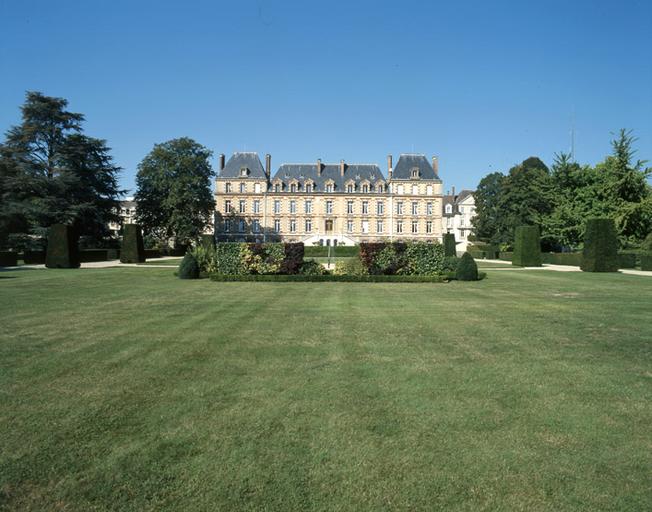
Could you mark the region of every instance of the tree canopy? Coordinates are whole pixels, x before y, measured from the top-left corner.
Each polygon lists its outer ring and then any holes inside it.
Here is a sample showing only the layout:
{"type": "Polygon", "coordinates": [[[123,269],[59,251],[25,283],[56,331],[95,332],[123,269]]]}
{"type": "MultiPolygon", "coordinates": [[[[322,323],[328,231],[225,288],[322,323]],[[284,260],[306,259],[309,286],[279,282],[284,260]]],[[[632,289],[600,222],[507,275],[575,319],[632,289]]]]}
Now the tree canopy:
{"type": "Polygon", "coordinates": [[[215,176],[209,161],[212,152],[192,139],[184,137],[157,144],[138,166],[136,199],[137,205],[137,221],[141,224],[146,235],[154,237],[165,243],[172,240],[179,244],[184,244],[197,240],[211,222],[214,211],[214,200],[211,188],[211,178],[215,176]]]}
{"type": "Polygon", "coordinates": [[[8,130],[0,147],[0,244],[19,248],[31,245],[44,238],[48,227],[59,222],[73,226],[79,235],[98,242],[110,236],[107,223],[118,220],[119,197],[124,193],[118,186],[119,167],[115,165],[105,141],[83,135],[84,115],[67,111],[68,100],[46,96],[39,92],[28,92],[21,110],[22,122],[8,130]]]}

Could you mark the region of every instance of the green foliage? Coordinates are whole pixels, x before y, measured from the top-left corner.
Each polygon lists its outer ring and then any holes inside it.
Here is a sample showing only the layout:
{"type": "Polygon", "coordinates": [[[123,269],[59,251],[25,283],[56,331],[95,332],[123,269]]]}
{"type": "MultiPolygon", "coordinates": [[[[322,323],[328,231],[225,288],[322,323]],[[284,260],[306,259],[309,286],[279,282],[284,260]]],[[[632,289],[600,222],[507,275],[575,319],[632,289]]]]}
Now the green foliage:
{"type": "Polygon", "coordinates": [[[456,276],[457,280],[464,281],[474,281],[478,280],[478,270],[477,265],[475,261],[471,255],[467,252],[465,252],[460,259],[456,271],[456,276]]]}
{"type": "Polygon", "coordinates": [[[267,243],[265,244],[251,244],[248,258],[245,262],[247,273],[262,274],[276,274],[280,272],[285,256],[285,248],[283,243],[267,243]]]}
{"type": "Polygon", "coordinates": [[[284,258],[281,267],[280,272],[284,274],[297,274],[302,266],[304,259],[304,244],[300,242],[296,243],[284,243],[284,258]]]}
{"type": "Polygon", "coordinates": [[[309,276],[320,275],[324,275],[328,274],[328,272],[323,265],[313,259],[304,261],[300,269],[299,274],[309,276]]]}
{"type": "Polygon", "coordinates": [[[456,252],[456,246],[455,235],[452,233],[447,233],[443,235],[444,253],[446,257],[455,257],[457,253],[456,252]]]}
{"type": "Polygon", "coordinates": [[[209,224],[214,211],[214,201],[211,189],[211,180],[214,174],[209,162],[211,151],[189,138],[179,138],[155,145],[154,149],[139,163],[136,181],[137,189],[135,197],[137,204],[137,217],[147,234],[151,234],[162,240],[174,239],[178,242],[186,244],[197,240],[209,224]]]}
{"type": "Polygon", "coordinates": [[[618,256],[619,266],[620,269],[632,269],[636,267],[637,261],[637,253],[633,252],[619,252],[618,256]]]}
{"type": "Polygon", "coordinates": [[[538,226],[518,226],[515,231],[514,251],[512,257],[512,265],[526,267],[532,267],[541,266],[542,262],[541,257],[540,239],[538,226]]]}
{"type": "Polygon", "coordinates": [[[246,261],[250,258],[251,253],[246,243],[218,243],[216,246],[216,254],[215,258],[216,266],[216,271],[218,274],[231,275],[241,275],[247,273],[246,261]]]}
{"type": "Polygon", "coordinates": [[[432,276],[416,275],[391,275],[373,274],[357,275],[345,274],[341,275],[329,274],[297,274],[293,275],[283,274],[271,274],[265,275],[255,274],[235,275],[213,274],[209,277],[213,281],[243,281],[266,282],[338,282],[397,283],[443,283],[450,280],[446,276],[436,275],[432,276]]]}
{"type": "Polygon", "coordinates": [[[649,233],[645,238],[640,247],[642,251],[648,252],[652,252],[652,233],[649,233]]]}
{"type": "Polygon", "coordinates": [[[502,215],[499,205],[505,182],[507,178],[501,172],[494,172],[481,179],[474,194],[476,214],[472,221],[474,228],[474,234],[477,239],[484,240],[496,240],[501,229],[500,226],[503,222],[502,215]]]}
{"type": "Polygon", "coordinates": [[[192,251],[188,251],[182,260],[179,266],[178,273],[178,277],[181,279],[198,279],[200,272],[200,267],[192,251]]]}
{"type": "Polygon", "coordinates": [[[78,268],[80,265],[80,260],[78,246],[78,237],[74,230],[71,226],[60,224],[54,224],[49,228],[48,244],[46,252],[46,259],[45,264],[47,268],[78,268]]]}
{"type": "Polygon", "coordinates": [[[208,273],[217,272],[216,253],[215,245],[206,244],[202,243],[193,248],[189,251],[196,261],[201,273],[208,273]]]}
{"type": "Polygon", "coordinates": [[[211,234],[202,234],[200,238],[201,240],[201,244],[208,248],[215,248],[216,243],[215,239],[215,235],[213,233],[211,234]]]}
{"type": "Polygon", "coordinates": [[[424,242],[408,243],[404,253],[405,264],[401,273],[417,275],[437,275],[443,273],[444,255],[444,247],[438,243],[429,244],[424,242]]]}
{"type": "Polygon", "coordinates": [[[334,275],[345,275],[362,276],[370,274],[367,269],[359,258],[349,258],[345,260],[340,260],[336,262],[333,272],[334,275]]]}
{"type": "MultiPolygon", "coordinates": [[[[360,245],[348,246],[339,245],[330,247],[330,253],[331,257],[349,257],[358,256],[360,252],[360,245]]],[[[329,248],[328,246],[304,246],[304,253],[305,257],[327,257],[329,248]]]]}
{"type": "Polygon", "coordinates": [[[618,243],[614,221],[607,218],[592,218],[587,221],[584,243],[584,248],[581,269],[588,272],[613,272],[617,271],[619,266],[618,252],[618,243]]]}
{"type": "Polygon", "coordinates": [[[123,263],[141,263],[146,261],[142,234],[140,226],[137,224],[125,224],[123,227],[123,238],[120,256],[120,261],[123,263]]]}
{"type": "Polygon", "coordinates": [[[98,242],[109,236],[108,222],[120,220],[117,214],[119,197],[124,193],[118,186],[118,176],[121,169],[114,164],[105,141],[84,135],[82,128],[84,115],[67,111],[67,101],[62,98],[49,97],[37,92],[28,92],[22,108],[22,123],[8,130],[5,141],[0,146],[0,244],[11,245],[11,235],[36,235],[44,238],[50,225],[64,223],[73,227],[78,234],[98,242]]]}
{"type": "Polygon", "coordinates": [[[560,265],[577,266],[581,266],[583,257],[582,253],[542,253],[542,262],[548,264],[560,265]]]}
{"type": "Polygon", "coordinates": [[[455,256],[449,256],[445,257],[442,265],[442,271],[445,273],[451,273],[455,274],[459,263],[459,258],[455,256]]]}
{"type": "Polygon", "coordinates": [[[648,271],[652,271],[652,251],[648,252],[647,251],[645,252],[641,252],[639,256],[640,260],[640,264],[641,270],[648,271]]]}

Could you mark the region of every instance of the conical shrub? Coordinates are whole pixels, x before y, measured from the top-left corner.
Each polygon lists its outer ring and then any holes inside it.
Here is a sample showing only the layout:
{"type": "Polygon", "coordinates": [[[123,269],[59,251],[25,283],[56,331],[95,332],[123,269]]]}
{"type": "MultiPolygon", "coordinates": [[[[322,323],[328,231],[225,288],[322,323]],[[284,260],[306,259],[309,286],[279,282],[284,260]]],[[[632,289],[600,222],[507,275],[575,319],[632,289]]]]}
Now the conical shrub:
{"type": "Polygon", "coordinates": [[[178,277],[181,279],[199,279],[199,266],[197,261],[193,255],[189,250],[182,260],[179,266],[178,273],[178,277]]]}
{"type": "Polygon", "coordinates": [[[457,266],[456,275],[456,279],[462,281],[474,281],[478,280],[478,270],[477,265],[473,257],[467,252],[465,252],[460,259],[457,266]]]}

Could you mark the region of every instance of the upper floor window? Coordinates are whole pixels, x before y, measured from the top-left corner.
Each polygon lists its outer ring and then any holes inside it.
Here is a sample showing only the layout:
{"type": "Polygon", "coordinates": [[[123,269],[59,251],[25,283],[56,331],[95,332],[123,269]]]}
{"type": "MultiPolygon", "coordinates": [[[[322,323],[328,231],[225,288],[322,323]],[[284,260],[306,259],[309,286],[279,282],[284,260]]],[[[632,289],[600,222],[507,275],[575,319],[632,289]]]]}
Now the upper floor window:
{"type": "Polygon", "coordinates": [[[310,183],[309,183],[305,185],[305,192],[308,193],[312,193],[313,187],[314,186],[310,183]]]}
{"type": "Polygon", "coordinates": [[[412,215],[417,215],[418,213],[418,202],[414,201],[411,204],[411,209],[412,215]]]}
{"type": "Polygon", "coordinates": [[[433,204],[432,202],[428,202],[426,206],[427,210],[427,215],[432,215],[433,213],[433,204]]]}
{"type": "Polygon", "coordinates": [[[402,185],[397,185],[397,194],[402,195],[404,194],[404,186],[402,185]]]}
{"type": "Polygon", "coordinates": [[[331,200],[327,200],[326,203],[326,213],[328,214],[332,214],[333,210],[333,201],[331,200]]]}
{"type": "Polygon", "coordinates": [[[232,211],[231,202],[230,200],[226,200],[224,203],[224,210],[226,213],[230,213],[232,211]]]}
{"type": "Polygon", "coordinates": [[[293,182],[290,186],[290,191],[292,192],[296,192],[297,190],[297,185],[294,183],[293,182]]]}
{"type": "Polygon", "coordinates": [[[261,193],[261,184],[259,183],[255,183],[254,186],[254,193],[258,194],[261,193]]]}
{"type": "Polygon", "coordinates": [[[396,212],[398,215],[402,215],[403,213],[403,203],[401,202],[397,202],[396,205],[396,212]]]}
{"type": "Polygon", "coordinates": [[[240,200],[239,203],[239,213],[245,213],[246,211],[246,201],[244,200],[240,200]]]}
{"type": "Polygon", "coordinates": [[[433,195],[433,186],[431,185],[427,185],[426,190],[426,194],[429,195],[433,195]]]}
{"type": "Polygon", "coordinates": [[[363,201],[362,204],[362,214],[368,214],[368,201],[363,201]]]}
{"type": "Polygon", "coordinates": [[[260,213],[260,200],[254,200],[253,205],[253,213],[260,213]]]}
{"type": "Polygon", "coordinates": [[[377,215],[383,215],[384,213],[384,203],[381,201],[377,201],[377,206],[376,211],[377,209],[377,215]]]}
{"type": "Polygon", "coordinates": [[[431,232],[432,234],[432,221],[427,221],[426,224],[426,233],[430,234],[431,232]]]}
{"type": "Polygon", "coordinates": [[[418,195],[419,191],[418,189],[418,185],[412,185],[412,195],[418,195]]]}
{"type": "Polygon", "coordinates": [[[295,200],[291,200],[290,203],[290,213],[292,213],[292,214],[296,213],[296,202],[295,200]]]}
{"type": "Polygon", "coordinates": [[[369,186],[366,184],[362,186],[362,192],[364,193],[368,193],[369,191],[369,186]]]}
{"type": "Polygon", "coordinates": [[[354,201],[350,200],[348,201],[347,202],[347,214],[352,214],[353,212],[353,202],[354,201]]]}
{"type": "Polygon", "coordinates": [[[275,233],[279,233],[281,228],[281,223],[280,219],[275,219],[274,222],[274,229],[275,233]]]}
{"type": "Polygon", "coordinates": [[[307,215],[308,214],[312,213],[312,201],[308,200],[306,200],[304,206],[304,211],[307,215]]]}
{"type": "Polygon", "coordinates": [[[447,204],[445,207],[445,212],[448,214],[452,213],[452,206],[451,204],[447,204]]]}
{"type": "Polygon", "coordinates": [[[240,188],[239,186],[240,192],[241,193],[245,193],[246,191],[246,184],[244,183],[240,183],[240,188]]]}
{"type": "Polygon", "coordinates": [[[333,192],[333,184],[331,183],[327,184],[326,185],[326,192],[329,193],[333,192]]]}
{"type": "Polygon", "coordinates": [[[274,200],[274,212],[275,214],[279,214],[281,211],[281,204],[280,200],[274,200]]]}
{"type": "Polygon", "coordinates": [[[228,183],[225,183],[225,193],[231,193],[232,189],[232,186],[230,182],[226,182],[228,183]]]}
{"type": "Polygon", "coordinates": [[[354,191],[354,185],[352,184],[348,184],[347,187],[347,193],[353,193],[354,191]]]}

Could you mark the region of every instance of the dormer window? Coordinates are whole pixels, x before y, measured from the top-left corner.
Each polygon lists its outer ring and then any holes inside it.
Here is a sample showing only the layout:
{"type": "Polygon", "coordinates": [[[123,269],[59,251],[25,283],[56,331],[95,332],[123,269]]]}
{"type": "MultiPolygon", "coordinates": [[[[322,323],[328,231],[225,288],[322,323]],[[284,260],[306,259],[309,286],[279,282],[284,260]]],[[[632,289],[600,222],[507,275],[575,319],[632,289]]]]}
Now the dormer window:
{"type": "Polygon", "coordinates": [[[417,168],[413,168],[411,171],[411,177],[414,179],[419,178],[419,169],[417,168]]]}
{"type": "Polygon", "coordinates": [[[348,184],[347,187],[347,193],[353,193],[354,191],[354,185],[352,184],[348,184]]]}
{"type": "Polygon", "coordinates": [[[312,183],[307,183],[305,186],[305,192],[308,193],[312,193],[313,189],[313,187],[312,183]]]}
{"type": "Polygon", "coordinates": [[[328,193],[332,193],[334,189],[334,184],[331,182],[327,182],[325,186],[325,191],[328,193]]]}
{"type": "Polygon", "coordinates": [[[452,212],[452,206],[451,204],[447,204],[445,207],[445,211],[447,214],[451,214],[452,212]]]}
{"type": "Polygon", "coordinates": [[[240,170],[240,176],[243,177],[247,177],[249,173],[249,169],[246,167],[241,167],[240,170]]]}
{"type": "Polygon", "coordinates": [[[368,185],[366,184],[362,186],[362,192],[364,193],[368,193],[369,189],[368,185]]]}
{"type": "Polygon", "coordinates": [[[297,191],[297,187],[296,183],[292,183],[290,186],[290,190],[291,192],[295,192],[297,191]]]}
{"type": "Polygon", "coordinates": [[[281,191],[281,187],[279,183],[275,183],[274,186],[274,192],[279,192],[281,191]]]}
{"type": "Polygon", "coordinates": [[[377,194],[378,193],[383,193],[383,190],[384,188],[382,184],[378,184],[376,187],[377,194]]]}

